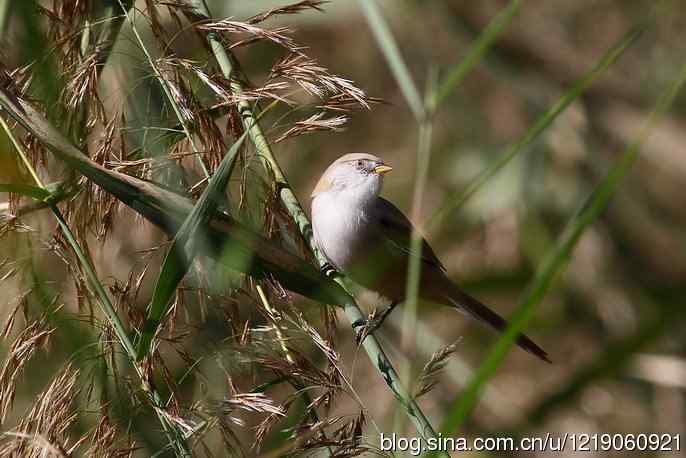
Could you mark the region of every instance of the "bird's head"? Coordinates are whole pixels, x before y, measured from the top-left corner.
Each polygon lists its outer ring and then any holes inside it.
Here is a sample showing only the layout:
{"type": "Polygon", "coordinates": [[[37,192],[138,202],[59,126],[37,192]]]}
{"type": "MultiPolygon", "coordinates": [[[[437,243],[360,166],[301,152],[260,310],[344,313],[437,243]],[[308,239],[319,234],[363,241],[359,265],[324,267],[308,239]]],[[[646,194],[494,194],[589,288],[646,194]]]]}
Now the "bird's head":
{"type": "Polygon", "coordinates": [[[381,159],[371,154],[365,153],[350,153],[342,156],[330,165],[319,180],[312,193],[313,198],[320,194],[332,192],[358,195],[361,198],[370,197],[377,197],[381,191],[383,183],[383,175],[393,169],[381,159]]]}

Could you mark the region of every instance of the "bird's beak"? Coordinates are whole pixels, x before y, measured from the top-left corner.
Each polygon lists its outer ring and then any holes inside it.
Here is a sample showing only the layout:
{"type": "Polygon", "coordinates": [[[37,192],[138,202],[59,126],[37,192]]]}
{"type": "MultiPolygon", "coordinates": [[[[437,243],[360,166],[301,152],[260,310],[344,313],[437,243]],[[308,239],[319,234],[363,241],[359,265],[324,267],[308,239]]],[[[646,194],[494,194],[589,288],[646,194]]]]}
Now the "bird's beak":
{"type": "Polygon", "coordinates": [[[378,174],[382,175],[394,169],[390,166],[382,164],[383,165],[379,165],[374,168],[374,172],[378,174]]]}

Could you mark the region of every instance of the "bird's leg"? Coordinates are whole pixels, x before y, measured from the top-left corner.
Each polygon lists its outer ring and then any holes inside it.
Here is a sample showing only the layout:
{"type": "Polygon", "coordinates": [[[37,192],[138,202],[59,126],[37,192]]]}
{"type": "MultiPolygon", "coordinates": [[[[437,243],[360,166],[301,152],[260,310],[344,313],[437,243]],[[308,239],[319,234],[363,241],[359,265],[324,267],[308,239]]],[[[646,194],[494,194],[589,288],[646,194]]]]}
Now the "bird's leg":
{"type": "Polygon", "coordinates": [[[399,301],[395,301],[380,311],[379,307],[372,312],[365,321],[352,323],[355,329],[357,345],[360,345],[368,335],[372,333],[381,326],[387,317],[400,302],[399,301]]]}

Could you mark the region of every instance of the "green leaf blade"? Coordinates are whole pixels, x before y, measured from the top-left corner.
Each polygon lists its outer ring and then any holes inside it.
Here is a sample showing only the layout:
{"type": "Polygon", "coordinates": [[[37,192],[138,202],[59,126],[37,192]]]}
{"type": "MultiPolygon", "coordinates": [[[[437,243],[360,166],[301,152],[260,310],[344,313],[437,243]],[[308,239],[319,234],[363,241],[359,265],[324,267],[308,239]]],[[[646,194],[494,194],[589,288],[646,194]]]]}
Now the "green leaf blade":
{"type": "Polygon", "coordinates": [[[511,0],[509,4],[502,9],[479,35],[465,57],[448,72],[430,98],[428,104],[428,108],[429,112],[434,112],[449,95],[459,86],[466,76],[481,60],[484,55],[495,42],[498,37],[508,26],[520,10],[521,0],[511,0]]]}
{"type": "Polygon", "coordinates": [[[51,196],[51,194],[48,190],[38,187],[29,185],[13,183],[7,184],[0,184],[0,192],[14,193],[29,197],[38,200],[43,201],[51,196]]]}
{"type": "Polygon", "coordinates": [[[138,361],[148,354],[155,334],[163,317],[169,309],[169,304],[179,284],[186,274],[197,254],[199,247],[208,245],[207,240],[208,236],[206,228],[209,222],[213,217],[231,175],[237,154],[247,135],[247,130],[231,147],[222,160],[214,175],[210,179],[208,185],[195,205],[186,218],[176,234],[162,266],[148,311],[145,323],[136,352],[138,361]]]}
{"type": "Polygon", "coordinates": [[[406,64],[402,57],[397,44],[375,1],[376,0],[359,0],[359,4],[365,16],[379,47],[387,61],[392,73],[396,80],[410,108],[417,120],[423,120],[426,116],[426,112],[423,101],[406,64]]]}

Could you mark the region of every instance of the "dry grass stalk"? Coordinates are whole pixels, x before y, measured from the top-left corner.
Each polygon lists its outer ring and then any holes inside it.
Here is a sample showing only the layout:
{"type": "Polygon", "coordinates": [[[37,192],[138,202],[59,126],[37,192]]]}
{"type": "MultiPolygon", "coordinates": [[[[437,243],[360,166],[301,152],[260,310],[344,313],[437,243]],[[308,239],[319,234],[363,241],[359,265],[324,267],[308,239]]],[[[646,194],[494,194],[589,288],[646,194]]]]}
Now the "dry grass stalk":
{"type": "MultiPolygon", "coordinates": [[[[27,322],[28,297],[31,293],[31,289],[21,293],[20,293],[15,301],[16,303],[11,313],[10,313],[0,334],[0,339],[6,339],[13,329],[15,322],[20,310],[23,312],[24,318],[27,322]]],[[[16,268],[11,268],[0,280],[1,282],[15,274],[19,270],[16,268]]]]}
{"type": "Polygon", "coordinates": [[[62,96],[64,105],[73,112],[77,112],[85,105],[87,105],[89,115],[86,121],[85,127],[86,131],[93,129],[97,123],[106,123],[106,111],[97,91],[97,87],[99,79],[98,62],[100,58],[97,52],[92,52],[84,57],[81,61],[76,64],[73,69],[69,69],[64,92],[62,96]]]}
{"type": "Polygon", "coordinates": [[[101,416],[97,426],[90,435],[90,445],[84,455],[93,458],[129,458],[133,457],[137,447],[127,434],[124,445],[119,443],[121,434],[118,428],[110,422],[107,412],[106,406],[101,407],[101,416]]]}

